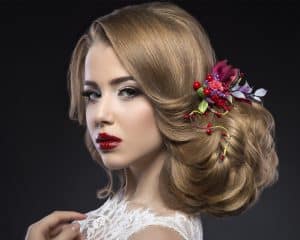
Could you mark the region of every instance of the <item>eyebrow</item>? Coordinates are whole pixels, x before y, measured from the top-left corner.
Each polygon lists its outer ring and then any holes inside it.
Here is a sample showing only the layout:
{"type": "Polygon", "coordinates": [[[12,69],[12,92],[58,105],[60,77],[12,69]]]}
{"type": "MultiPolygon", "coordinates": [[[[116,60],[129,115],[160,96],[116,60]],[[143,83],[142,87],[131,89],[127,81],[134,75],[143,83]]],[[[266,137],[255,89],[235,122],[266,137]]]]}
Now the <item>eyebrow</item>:
{"type": "MultiPolygon", "coordinates": [[[[135,79],[131,76],[124,76],[120,77],[114,78],[110,80],[110,85],[117,85],[121,83],[126,81],[131,80],[135,81],[135,79]]],[[[89,86],[96,88],[98,87],[97,83],[95,81],[91,80],[85,80],[84,83],[84,85],[89,86]]]]}

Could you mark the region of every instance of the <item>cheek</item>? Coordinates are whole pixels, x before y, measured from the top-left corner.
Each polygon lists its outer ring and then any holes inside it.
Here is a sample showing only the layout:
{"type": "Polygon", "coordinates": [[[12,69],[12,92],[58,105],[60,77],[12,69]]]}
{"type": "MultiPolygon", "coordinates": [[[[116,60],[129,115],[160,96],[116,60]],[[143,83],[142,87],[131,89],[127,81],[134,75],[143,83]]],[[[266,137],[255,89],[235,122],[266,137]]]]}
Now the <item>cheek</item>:
{"type": "Polygon", "coordinates": [[[86,125],[89,131],[91,131],[91,114],[89,109],[86,110],[86,116],[85,114],[86,120],[86,125]]]}
{"type": "Polygon", "coordinates": [[[125,132],[129,131],[128,134],[132,136],[133,135],[138,139],[142,140],[143,139],[151,140],[152,139],[156,139],[160,137],[160,134],[156,124],[154,113],[152,106],[147,102],[142,102],[138,104],[136,104],[133,108],[129,107],[127,111],[123,113],[126,114],[126,129],[124,129],[125,132]]]}

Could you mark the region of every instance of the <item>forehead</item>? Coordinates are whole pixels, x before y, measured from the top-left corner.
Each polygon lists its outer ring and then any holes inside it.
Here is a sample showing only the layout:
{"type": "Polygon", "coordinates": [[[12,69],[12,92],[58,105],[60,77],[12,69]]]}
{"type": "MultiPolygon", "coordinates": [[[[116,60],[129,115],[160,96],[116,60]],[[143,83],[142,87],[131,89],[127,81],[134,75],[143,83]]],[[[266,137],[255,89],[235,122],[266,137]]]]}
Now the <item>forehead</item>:
{"type": "Polygon", "coordinates": [[[97,42],[92,45],[88,51],[85,59],[84,70],[84,80],[89,80],[93,79],[95,81],[104,81],[116,78],[122,76],[126,76],[130,75],[122,65],[112,48],[106,44],[101,42],[97,42]]]}
{"type": "MultiPolygon", "coordinates": [[[[113,86],[120,84],[123,82],[131,81],[135,82],[134,78],[131,76],[120,76],[122,77],[117,77],[110,80],[109,79],[109,84],[113,86]]],[[[84,85],[86,86],[90,86],[96,88],[98,87],[97,81],[87,79],[84,81],[84,85]]]]}

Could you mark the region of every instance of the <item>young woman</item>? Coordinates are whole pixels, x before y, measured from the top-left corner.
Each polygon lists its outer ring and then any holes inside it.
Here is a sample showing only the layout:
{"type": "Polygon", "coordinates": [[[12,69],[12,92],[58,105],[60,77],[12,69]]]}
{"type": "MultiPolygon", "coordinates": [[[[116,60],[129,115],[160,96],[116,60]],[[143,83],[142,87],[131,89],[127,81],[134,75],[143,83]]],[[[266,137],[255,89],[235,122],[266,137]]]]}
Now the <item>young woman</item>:
{"type": "Polygon", "coordinates": [[[74,50],[70,65],[69,79],[70,101],[70,118],[86,126],[85,143],[93,159],[105,169],[109,180],[107,186],[98,192],[98,198],[108,198],[103,205],[85,215],[74,212],[55,212],[29,227],[27,240],[44,239],[153,239],[203,239],[203,234],[200,215],[205,213],[220,217],[239,214],[250,208],[258,199],[263,189],[276,181],[278,177],[278,158],[275,150],[274,135],[274,120],[271,114],[262,104],[262,98],[266,93],[265,88],[253,89],[245,80],[244,75],[240,70],[229,65],[226,60],[216,62],[215,54],[205,31],[195,18],[179,7],[171,3],[153,2],[124,7],[95,20],[84,35],[79,40],[74,50]],[[116,176],[120,181],[115,182],[116,176]],[[34,235],[40,234],[38,239],[34,235]]]}

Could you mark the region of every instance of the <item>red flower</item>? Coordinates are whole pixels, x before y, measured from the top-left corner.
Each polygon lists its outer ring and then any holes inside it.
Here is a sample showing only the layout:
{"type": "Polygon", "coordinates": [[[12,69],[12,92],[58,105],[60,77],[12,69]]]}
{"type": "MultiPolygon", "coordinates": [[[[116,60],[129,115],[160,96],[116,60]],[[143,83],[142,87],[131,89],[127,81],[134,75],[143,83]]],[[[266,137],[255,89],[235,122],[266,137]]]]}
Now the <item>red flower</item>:
{"type": "Polygon", "coordinates": [[[210,97],[212,100],[213,101],[216,103],[218,101],[219,97],[217,95],[213,95],[210,97]]]}
{"type": "Polygon", "coordinates": [[[230,65],[227,65],[227,61],[225,58],[225,60],[217,62],[217,63],[213,68],[212,72],[215,74],[218,74],[220,82],[224,82],[224,86],[228,87],[232,84],[231,83],[235,81],[239,75],[240,70],[238,68],[234,68],[230,65]]]}
{"type": "Polygon", "coordinates": [[[224,107],[225,105],[225,99],[223,99],[219,98],[216,103],[216,105],[220,107],[224,107]]]}

